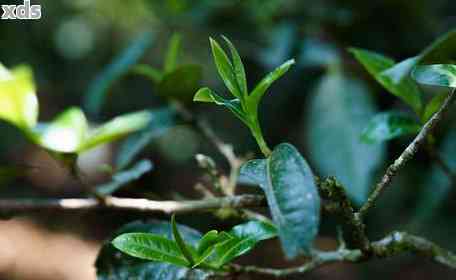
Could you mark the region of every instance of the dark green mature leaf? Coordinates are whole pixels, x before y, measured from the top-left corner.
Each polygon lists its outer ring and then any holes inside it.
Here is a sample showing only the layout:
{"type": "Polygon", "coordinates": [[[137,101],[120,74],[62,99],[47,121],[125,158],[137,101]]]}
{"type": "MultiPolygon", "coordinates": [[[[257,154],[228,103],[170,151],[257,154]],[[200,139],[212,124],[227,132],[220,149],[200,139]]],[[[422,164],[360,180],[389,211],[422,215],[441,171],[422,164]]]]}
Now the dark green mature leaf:
{"type": "Polygon", "coordinates": [[[242,100],[243,93],[242,93],[237,81],[233,66],[228,57],[224,51],[216,41],[210,38],[210,43],[215,63],[219,74],[226,86],[233,95],[238,98],[242,100]]]}
{"type": "Polygon", "coordinates": [[[346,188],[348,195],[358,204],[364,202],[370,190],[373,180],[374,173],[383,162],[385,149],[383,143],[371,144],[362,143],[360,136],[370,120],[376,113],[375,105],[365,84],[360,81],[345,76],[341,73],[333,72],[325,76],[318,84],[313,92],[304,135],[310,159],[321,176],[336,176],[346,188]]]}
{"type": "Polygon", "coordinates": [[[195,95],[193,100],[201,102],[212,102],[218,105],[224,106],[227,108],[249,127],[249,123],[248,118],[244,112],[240,103],[239,99],[230,99],[232,100],[225,99],[214,92],[208,88],[201,88],[195,95]]]}
{"type": "Polygon", "coordinates": [[[426,64],[448,62],[448,60],[454,60],[456,57],[454,54],[454,49],[456,49],[456,30],[453,30],[440,37],[434,42],[422,51],[419,55],[415,57],[409,58],[397,64],[383,73],[387,77],[393,82],[397,84],[401,83],[404,79],[407,79],[410,73],[415,66],[422,63],[426,64]]]}
{"type": "Polygon", "coordinates": [[[246,95],[248,92],[248,88],[247,84],[245,71],[244,66],[240,57],[240,56],[235,47],[232,43],[227,37],[223,36],[222,36],[228,45],[231,53],[231,57],[233,62],[233,68],[234,74],[236,78],[237,83],[242,94],[246,95]]]}
{"type": "MultiPolygon", "coordinates": [[[[207,279],[208,274],[200,270],[194,269],[189,269],[169,264],[153,262],[139,259],[124,254],[120,254],[110,243],[106,243],[101,250],[96,262],[97,274],[98,280],[115,280],[124,279],[147,280],[202,280],[207,279]]],[[[140,222],[133,222],[121,228],[121,229],[113,235],[117,236],[124,233],[138,232],[149,233],[165,236],[169,239],[172,238],[170,223],[168,222],[151,221],[146,223],[140,222]]],[[[179,230],[188,243],[189,242],[195,246],[202,235],[196,231],[185,226],[179,225],[179,230]]]]}
{"type": "Polygon", "coordinates": [[[111,181],[107,183],[100,185],[96,187],[96,192],[101,195],[108,195],[113,193],[119,190],[120,188],[129,183],[140,178],[141,176],[150,171],[153,167],[152,163],[148,160],[142,160],[133,166],[131,169],[119,172],[113,176],[111,181]]]}
{"type": "Polygon", "coordinates": [[[158,85],[158,94],[163,97],[178,100],[182,102],[189,102],[193,99],[193,94],[197,91],[200,85],[202,78],[202,70],[201,66],[197,65],[185,65],[179,67],[175,70],[165,75],[158,85]]]}
{"type": "Polygon", "coordinates": [[[404,79],[400,83],[395,83],[387,76],[383,74],[384,71],[394,66],[394,60],[385,56],[369,51],[356,48],[349,48],[350,51],[355,57],[378,82],[387,90],[394,95],[400,98],[414,109],[420,115],[422,104],[419,90],[415,84],[410,78],[404,79]]]}
{"type": "Polygon", "coordinates": [[[150,47],[153,41],[154,35],[149,32],[145,32],[133,40],[125,50],[121,53],[90,83],[87,93],[86,92],[84,99],[84,107],[91,115],[96,116],[98,115],[103,104],[106,98],[106,96],[112,84],[128,72],[132,66],[136,64],[138,61],[150,47]]]}
{"type": "Polygon", "coordinates": [[[412,72],[412,76],[418,83],[426,85],[447,87],[456,88],[456,65],[446,64],[436,64],[432,65],[427,65],[419,66],[415,67],[412,72]]]}
{"type": "Polygon", "coordinates": [[[112,242],[113,246],[124,253],[134,257],[152,261],[165,262],[180,266],[188,267],[189,263],[182,254],[177,243],[159,235],[147,233],[126,233],[115,238],[112,242]]]}
{"type": "Polygon", "coordinates": [[[195,265],[195,260],[194,260],[191,252],[188,246],[182,237],[177,227],[177,225],[175,219],[175,215],[173,215],[171,221],[172,231],[174,239],[180,251],[187,261],[189,265],[189,266],[193,267],[194,263],[195,265]]]}
{"type": "Polygon", "coordinates": [[[257,85],[251,93],[248,98],[248,107],[250,111],[249,113],[252,114],[256,113],[258,105],[261,99],[269,87],[278,79],[284,75],[295,62],[296,60],[292,59],[285,62],[263,78],[257,85]]]}
{"type": "Polygon", "coordinates": [[[312,172],[308,165],[297,150],[291,144],[280,144],[273,151],[269,158],[264,160],[255,160],[247,162],[241,169],[241,176],[250,180],[261,186],[265,193],[267,198],[269,207],[281,241],[285,253],[289,258],[296,257],[298,254],[308,252],[314,239],[318,232],[320,207],[320,200],[312,172]]]}
{"type": "Polygon", "coordinates": [[[378,114],[372,118],[368,125],[361,135],[363,141],[367,143],[373,143],[390,140],[396,138],[407,135],[411,135],[415,134],[419,132],[421,127],[419,123],[413,118],[402,113],[396,112],[384,112],[378,114]]]}
{"type": "Polygon", "coordinates": [[[176,114],[175,110],[170,108],[163,108],[149,111],[150,115],[150,120],[148,125],[142,130],[128,137],[123,143],[119,149],[117,153],[116,161],[116,165],[117,169],[121,170],[127,167],[132,161],[152,140],[166,132],[174,123],[175,114],[176,114]]]}
{"type": "Polygon", "coordinates": [[[164,66],[164,73],[169,73],[175,70],[177,65],[178,56],[180,51],[181,45],[181,35],[177,33],[174,33],[171,38],[169,42],[168,49],[165,57],[164,66]]]}

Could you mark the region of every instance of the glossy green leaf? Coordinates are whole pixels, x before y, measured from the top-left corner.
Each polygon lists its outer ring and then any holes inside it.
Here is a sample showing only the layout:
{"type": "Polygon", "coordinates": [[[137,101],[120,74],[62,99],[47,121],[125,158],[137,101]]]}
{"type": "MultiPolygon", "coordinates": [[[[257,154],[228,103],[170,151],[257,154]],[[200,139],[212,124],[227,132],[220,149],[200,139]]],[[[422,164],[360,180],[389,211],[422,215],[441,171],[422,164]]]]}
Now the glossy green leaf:
{"type": "Polygon", "coordinates": [[[122,144],[117,152],[116,162],[116,168],[120,170],[126,168],[146,146],[150,144],[152,140],[158,137],[167,131],[174,123],[175,114],[176,114],[175,110],[168,108],[162,108],[164,109],[152,110],[150,112],[150,119],[148,125],[143,129],[127,137],[127,138],[122,144]]]}
{"type": "Polygon", "coordinates": [[[201,102],[212,102],[218,105],[223,106],[227,108],[242,121],[249,127],[249,123],[248,118],[244,112],[241,105],[240,101],[237,99],[230,99],[232,100],[225,99],[214,92],[208,88],[201,88],[195,95],[193,100],[201,102]]]}
{"type": "Polygon", "coordinates": [[[227,37],[223,36],[222,35],[223,38],[226,42],[229,47],[233,64],[233,69],[236,79],[238,85],[240,90],[243,95],[247,95],[248,91],[248,89],[245,70],[240,56],[235,47],[232,43],[227,37]]]}
{"type": "Polygon", "coordinates": [[[456,88],[456,65],[446,64],[436,64],[432,65],[427,65],[419,66],[415,67],[412,72],[412,76],[418,83],[426,85],[447,87],[456,88]]]}
{"type": "Polygon", "coordinates": [[[442,94],[438,94],[432,98],[426,106],[424,110],[422,120],[423,118],[423,122],[426,122],[440,109],[447,97],[447,96],[448,95],[440,93],[442,94]]]}
{"type": "Polygon", "coordinates": [[[193,267],[197,267],[205,261],[211,256],[214,251],[215,247],[216,244],[220,242],[219,234],[217,230],[212,230],[208,232],[207,232],[200,240],[196,249],[196,253],[198,256],[198,258],[195,263],[193,267]]]}
{"type": "Polygon", "coordinates": [[[422,63],[426,64],[439,63],[445,62],[449,59],[454,58],[454,49],[456,49],[456,30],[452,30],[440,37],[430,45],[423,50],[418,56],[410,58],[398,63],[386,71],[384,72],[384,76],[389,78],[393,83],[397,84],[401,83],[404,79],[408,79],[410,73],[415,66],[422,63]]]}
{"type": "Polygon", "coordinates": [[[104,103],[109,90],[115,81],[119,80],[123,76],[129,72],[132,66],[136,64],[139,60],[151,46],[154,38],[153,34],[149,32],[145,32],[140,35],[131,42],[129,46],[114,59],[90,84],[84,99],[84,106],[91,115],[97,116],[101,109],[101,107],[104,103]]]}
{"type": "Polygon", "coordinates": [[[85,116],[81,109],[73,107],[68,109],[56,117],[51,123],[38,126],[34,130],[37,135],[38,141],[39,144],[49,150],[64,153],[76,153],[79,149],[85,143],[88,132],[88,124],[85,116]]]}
{"type": "Polygon", "coordinates": [[[187,260],[182,255],[178,245],[174,242],[166,238],[159,235],[147,233],[126,233],[115,238],[112,242],[113,246],[124,253],[134,257],[152,261],[165,262],[180,266],[188,266],[189,264],[187,260]]]}
{"type": "Polygon", "coordinates": [[[32,71],[28,66],[18,66],[10,71],[7,69],[0,63],[0,118],[13,124],[25,132],[31,129],[36,125],[38,117],[38,102],[35,91],[36,91],[32,71]]]}
{"type": "Polygon", "coordinates": [[[171,38],[169,42],[167,52],[165,57],[164,66],[164,71],[165,73],[169,73],[175,70],[177,65],[178,56],[180,51],[181,45],[181,35],[177,33],[174,33],[171,38]]]}
{"type": "Polygon", "coordinates": [[[296,60],[292,59],[287,61],[267,75],[260,81],[251,93],[248,98],[248,106],[251,114],[255,112],[255,115],[259,103],[261,99],[269,87],[278,79],[284,75],[295,62],[296,60]]]}
{"type": "Polygon", "coordinates": [[[132,73],[144,76],[153,82],[158,84],[163,78],[164,74],[159,70],[149,65],[144,64],[141,64],[134,66],[131,71],[132,73]]]}
{"type": "Polygon", "coordinates": [[[79,153],[90,149],[98,145],[114,141],[128,134],[142,129],[147,126],[151,117],[150,113],[146,111],[141,111],[120,116],[116,117],[110,121],[99,127],[89,132],[83,145],[79,147],[78,151],[79,153]]]}
{"type": "Polygon", "coordinates": [[[394,83],[389,77],[384,75],[384,71],[394,66],[394,60],[379,54],[370,51],[354,48],[349,48],[350,51],[355,57],[365,68],[369,73],[372,76],[387,90],[392,94],[400,98],[414,109],[420,115],[422,104],[419,90],[415,84],[410,78],[404,79],[398,83],[394,83]]]}
{"type": "Polygon", "coordinates": [[[242,93],[237,81],[233,66],[227,55],[217,42],[210,37],[210,43],[214,59],[218,72],[224,83],[231,93],[236,97],[240,99],[242,98],[242,93]]]}
{"type": "Polygon", "coordinates": [[[301,253],[308,253],[318,232],[320,213],[320,199],[314,179],[314,175],[306,162],[297,150],[291,144],[280,144],[273,151],[269,158],[265,160],[256,160],[247,162],[241,169],[240,173],[242,177],[246,177],[253,181],[263,189],[266,195],[269,207],[281,241],[285,254],[290,258],[295,257],[301,253]]]}
{"type": "Polygon", "coordinates": [[[202,78],[202,70],[201,66],[197,65],[185,65],[179,67],[175,70],[165,75],[158,85],[158,94],[163,97],[178,100],[182,102],[189,102],[192,100],[193,94],[197,91],[200,86],[202,78]]]}
{"type": "Polygon", "coordinates": [[[362,142],[360,135],[377,112],[373,99],[365,84],[359,80],[348,77],[339,72],[331,72],[321,79],[316,87],[310,95],[312,96],[307,113],[306,124],[303,134],[310,161],[321,176],[334,176],[344,185],[349,196],[358,205],[364,202],[374,181],[374,173],[383,163],[385,151],[385,143],[367,144],[362,142]]]}
{"type": "MultiPolygon", "coordinates": [[[[144,260],[123,254],[119,254],[119,251],[113,247],[111,243],[106,243],[100,252],[96,262],[97,274],[98,280],[113,280],[126,279],[149,280],[202,280],[207,279],[207,273],[197,269],[190,269],[165,263],[144,260]]],[[[135,222],[128,224],[115,233],[114,236],[134,232],[150,233],[163,236],[169,239],[172,238],[170,222],[149,221],[147,222],[135,222]]],[[[196,231],[186,226],[179,225],[179,230],[185,240],[195,246],[202,235],[196,231]]]]}
{"type": "Polygon", "coordinates": [[[420,131],[421,127],[417,120],[413,118],[402,113],[394,112],[384,112],[378,114],[372,118],[366,128],[363,132],[361,136],[363,141],[367,143],[375,143],[389,140],[401,137],[407,135],[412,135],[416,134],[420,131]]]}
{"type": "Polygon", "coordinates": [[[175,219],[175,215],[173,215],[171,221],[172,230],[174,239],[179,248],[180,251],[187,261],[189,265],[191,267],[195,264],[195,260],[194,260],[191,252],[188,246],[182,237],[177,227],[177,225],[175,219]]]}
{"type": "Polygon", "coordinates": [[[142,160],[135,164],[131,169],[122,171],[115,174],[112,178],[110,182],[100,185],[96,187],[96,193],[106,196],[111,194],[117,191],[122,187],[133,181],[138,179],[147,172],[151,171],[153,167],[152,163],[148,160],[142,160]]]}

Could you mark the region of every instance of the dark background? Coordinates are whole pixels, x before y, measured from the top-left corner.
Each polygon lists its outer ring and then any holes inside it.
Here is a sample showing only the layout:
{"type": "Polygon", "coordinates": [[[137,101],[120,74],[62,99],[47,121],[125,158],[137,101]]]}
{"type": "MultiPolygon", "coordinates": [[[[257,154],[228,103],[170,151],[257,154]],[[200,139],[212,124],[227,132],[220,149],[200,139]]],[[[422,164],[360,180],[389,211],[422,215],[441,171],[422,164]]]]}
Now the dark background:
{"type": "MultiPolygon", "coordinates": [[[[298,64],[271,88],[261,107],[261,118],[265,136],[271,146],[287,141],[296,145],[305,156],[313,154],[306,142],[307,135],[312,128],[308,123],[313,90],[327,72],[328,65],[339,62],[344,72],[365,84],[379,111],[393,109],[409,112],[406,106],[376,83],[345,49],[352,46],[373,50],[400,60],[417,54],[435,39],[455,26],[456,2],[439,0],[330,1],[254,0],[237,1],[213,0],[128,0],[93,1],[88,0],[32,1],[42,5],[43,19],[27,21],[0,20],[0,61],[8,67],[24,63],[33,67],[38,90],[41,121],[47,121],[68,106],[83,106],[83,99],[89,85],[108,63],[135,38],[144,31],[151,31],[154,37],[152,47],[140,61],[161,66],[168,40],[174,31],[183,35],[184,54],[179,63],[198,63],[204,67],[204,83],[226,94],[210,55],[208,37],[228,36],[236,45],[244,61],[250,88],[274,67],[292,57],[297,58],[298,64]]],[[[151,216],[107,212],[67,214],[43,212],[30,214],[0,223],[0,249],[0,273],[2,279],[94,279],[93,263],[100,243],[115,229],[126,222],[151,216]]],[[[368,218],[369,234],[374,240],[395,229],[418,233],[450,249],[456,249],[456,225],[453,217],[455,195],[448,181],[424,152],[420,154],[395,181],[368,218]]],[[[210,154],[225,171],[227,164],[212,146],[190,126],[180,123],[152,142],[141,157],[151,159],[156,166],[153,171],[119,194],[124,196],[172,199],[178,197],[199,198],[193,187],[201,178],[204,172],[198,168],[193,156],[197,153],[210,154]]],[[[0,191],[2,197],[72,197],[81,195],[81,187],[52,159],[25,141],[18,131],[2,122],[0,126],[0,158],[3,165],[27,165],[25,175],[13,180],[3,180],[0,191]]],[[[456,273],[421,258],[405,256],[355,265],[334,265],[316,270],[301,279],[454,279],[456,273]]],[[[101,116],[91,121],[103,121],[120,114],[136,110],[166,106],[166,101],[155,94],[153,86],[146,79],[128,74],[113,85],[101,116]]],[[[236,153],[259,152],[253,139],[239,121],[220,107],[201,104],[190,107],[193,112],[207,117],[220,137],[235,146],[236,153]]],[[[81,167],[93,183],[107,178],[96,166],[112,161],[116,145],[96,149],[84,157],[81,167]]],[[[276,242],[266,242],[240,262],[266,266],[287,266],[276,242]]],[[[445,144],[444,154],[451,167],[456,168],[456,138],[451,136],[455,116],[454,112],[436,132],[439,146],[445,144]]],[[[231,227],[237,220],[220,221],[208,215],[179,216],[181,222],[203,230],[231,227]]],[[[382,169],[400,153],[410,139],[406,137],[388,143],[382,151],[383,160],[378,165],[378,172],[365,180],[373,182],[379,179],[382,169]]],[[[324,216],[318,243],[321,248],[335,248],[335,219],[324,216]]],[[[327,119],[338,105],[334,104],[320,113],[327,119]]],[[[332,152],[342,147],[328,147],[328,158],[332,152]]],[[[312,120],[318,123],[320,116],[313,115],[312,120]]],[[[331,130],[326,137],[337,138],[331,130]]],[[[358,106],[355,102],[339,106],[358,106]]],[[[19,2],[2,0],[1,4],[19,2]]],[[[168,219],[155,214],[153,218],[168,219]]]]}

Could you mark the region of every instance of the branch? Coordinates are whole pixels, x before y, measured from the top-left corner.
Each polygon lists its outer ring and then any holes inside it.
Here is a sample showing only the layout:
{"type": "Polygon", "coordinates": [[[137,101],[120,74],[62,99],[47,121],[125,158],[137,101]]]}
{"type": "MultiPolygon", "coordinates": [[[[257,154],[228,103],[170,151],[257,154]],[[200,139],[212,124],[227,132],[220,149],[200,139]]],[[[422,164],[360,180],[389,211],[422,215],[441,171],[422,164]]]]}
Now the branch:
{"type": "Polygon", "coordinates": [[[448,111],[455,95],[455,90],[453,89],[448,96],[441,107],[423,127],[417,136],[394,162],[387,169],[385,174],[381,180],[376,186],[374,190],[357,214],[358,218],[361,219],[365,216],[369,209],[374,206],[375,202],[386,187],[390,185],[397,172],[401,170],[415,155],[420,147],[425,143],[427,138],[435,127],[441,120],[446,111],[448,111]]]}
{"type": "Polygon", "coordinates": [[[391,257],[407,253],[411,253],[428,257],[434,261],[456,270],[456,255],[423,238],[403,232],[393,232],[393,233],[378,241],[372,243],[372,254],[366,255],[359,250],[350,250],[342,246],[335,251],[321,252],[316,252],[308,262],[298,267],[282,269],[262,268],[251,266],[247,266],[233,265],[228,268],[231,274],[252,274],[266,276],[273,276],[279,278],[286,278],[304,274],[314,269],[330,263],[339,262],[364,262],[373,258],[382,258],[391,257]]]}

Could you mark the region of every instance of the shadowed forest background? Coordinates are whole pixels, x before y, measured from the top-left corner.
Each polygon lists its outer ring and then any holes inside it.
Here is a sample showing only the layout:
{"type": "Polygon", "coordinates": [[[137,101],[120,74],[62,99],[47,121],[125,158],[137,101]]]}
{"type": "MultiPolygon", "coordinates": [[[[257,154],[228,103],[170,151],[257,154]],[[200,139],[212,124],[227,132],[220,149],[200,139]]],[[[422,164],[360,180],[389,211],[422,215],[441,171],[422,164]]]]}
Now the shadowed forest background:
{"type": "MultiPolygon", "coordinates": [[[[33,66],[40,108],[40,121],[47,121],[68,106],[81,106],[92,122],[102,122],[121,114],[144,109],[164,109],[168,102],[157,94],[157,87],[142,76],[128,73],[111,85],[100,114],[92,114],[88,94],[97,78],[116,57],[146,35],[150,46],[138,62],[161,67],[169,39],[175,31],[181,34],[183,49],[177,64],[197,64],[203,67],[202,85],[211,87],[224,94],[226,90],[219,78],[211,56],[208,38],[226,35],[236,44],[246,66],[248,83],[251,87],[268,72],[289,58],[295,58],[297,62],[287,75],[272,86],[261,107],[261,119],[265,136],[271,146],[284,142],[293,143],[309,161],[317,175],[336,175],[345,184],[364,189],[378,181],[384,169],[410,142],[410,136],[384,143],[362,144],[359,136],[372,115],[387,110],[411,111],[406,106],[376,83],[346,49],[350,47],[359,47],[387,55],[398,61],[415,55],[438,37],[456,26],[456,2],[447,0],[378,0],[366,1],[324,0],[320,1],[264,0],[229,1],[225,0],[118,0],[102,1],[80,0],[43,0],[31,2],[42,5],[42,20],[0,20],[0,61],[8,67],[24,63],[33,66]],[[323,103],[315,98],[321,91],[341,91],[359,90],[361,98],[345,99],[335,94],[323,103]],[[344,84],[331,83],[334,70],[344,74],[344,84]],[[340,122],[340,129],[323,129],[327,122],[340,122]],[[340,108],[350,108],[348,117],[340,108]],[[370,111],[358,110],[368,105],[370,111]]],[[[96,279],[94,264],[100,246],[119,226],[134,220],[151,218],[168,220],[168,216],[112,211],[88,211],[61,213],[57,211],[40,211],[21,215],[0,223],[0,279],[60,280],[96,279]]],[[[376,239],[395,229],[418,233],[450,250],[456,250],[455,187],[424,151],[420,153],[395,180],[368,218],[369,235],[376,239]]],[[[154,169],[119,192],[118,196],[158,199],[201,198],[193,187],[205,176],[194,157],[198,153],[210,155],[223,170],[228,168],[226,161],[209,142],[185,122],[177,119],[166,125],[166,130],[156,136],[138,158],[151,159],[154,169]]],[[[84,187],[47,154],[26,141],[17,129],[0,121],[0,165],[22,166],[22,172],[13,178],[0,172],[0,196],[4,198],[21,197],[77,197],[83,195],[84,187]]],[[[359,264],[338,264],[326,266],[307,274],[304,279],[455,279],[456,272],[421,258],[405,256],[359,264]]],[[[220,138],[233,145],[237,154],[260,153],[248,130],[230,114],[218,107],[191,103],[188,108],[195,114],[207,118],[220,138]]],[[[78,161],[86,183],[96,185],[110,179],[103,167],[114,163],[119,142],[90,150],[78,161]]],[[[241,258],[239,263],[285,268],[304,259],[287,262],[283,256],[278,240],[264,242],[251,253],[241,258]]],[[[452,109],[436,132],[437,146],[449,166],[456,169],[456,115],[452,109]]],[[[236,224],[234,219],[220,220],[209,214],[180,215],[179,222],[204,231],[214,228],[226,229],[236,224]]],[[[334,217],[323,216],[317,243],[319,247],[331,249],[336,246],[334,217]]],[[[431,94],[424,93],[424,99],[431,99],[431,94]]],[[[19,2],[3,0],[6,4],[19,2]]]]}

